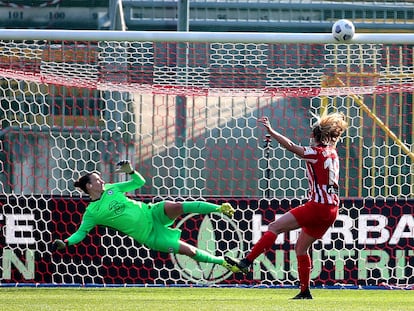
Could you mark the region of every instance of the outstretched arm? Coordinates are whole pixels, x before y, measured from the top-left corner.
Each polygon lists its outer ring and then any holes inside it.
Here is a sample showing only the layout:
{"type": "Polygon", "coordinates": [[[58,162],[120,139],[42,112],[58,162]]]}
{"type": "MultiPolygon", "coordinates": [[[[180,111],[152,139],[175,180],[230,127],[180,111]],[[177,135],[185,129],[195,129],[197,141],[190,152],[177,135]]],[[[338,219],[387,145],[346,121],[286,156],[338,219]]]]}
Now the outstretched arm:
{"type": "Polygon", "coordinates": [[[52,248],[53,251],[57,250],[61,250],[66,248],[66,246],[76,244],[80,242],[84,239],[91,229],[95,227],[96,225],[92,217],[89,216],[88,212],[85,212],[84,216],[83,216],[81,224],[76,232],[75,232],[69,237],[63,240],[57,239],[53,241],[52,248]]]}
{"type": "Polygon", "coordinates": [[[129,181],[117,183],[117,187],[123,192],[128,192],[137,189],[141,187],[145,184],[145,180],[143,176],[139,173],[134,170],[132,166],[128,160],[122,160],[124,161],[120,161],[117,165],[118,167],[115,172],[118,173],[125,173],[130,175],[132,179],[129,181]]]}
{"type": "Polygon", "coordinates": [[[270,135],[281,145],[288,150],[294,153],[303,159],[304,155],[304,147],[296,144],[288,138],[285,136],[274,130],[271,126],[268,117],[262,117],[258,119],[258,122],[262,123],[265,127],[270,135]]]}

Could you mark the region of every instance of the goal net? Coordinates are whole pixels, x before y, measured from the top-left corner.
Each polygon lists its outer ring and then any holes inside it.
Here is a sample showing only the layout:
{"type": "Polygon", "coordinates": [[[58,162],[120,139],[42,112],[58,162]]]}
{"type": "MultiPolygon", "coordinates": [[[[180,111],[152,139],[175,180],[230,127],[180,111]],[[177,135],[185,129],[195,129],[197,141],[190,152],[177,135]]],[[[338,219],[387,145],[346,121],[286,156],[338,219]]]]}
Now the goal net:
{"type": "Polygon", "coordinates": [[[409,286],[413,284],[414,248],[413,96],[414,90],[414,36],[387,34],[387,41],[381,36],[359,34],[351,44],[335,44],[329,35],[268,34],[23,31],[0,30],[0,90],[1,94],[0,165],[1,283],[106,284],[202,284],[295,285],[297,281],[296,258],[294,252],[298,231],[279,236],[272,250],[258,258],[251,273],[245,277],[236,276],[212,264],[200,265],[187,258],[151,251],[120,233],[107,228],[95,228],[83,242],[62,252],[51,253],[49,246],[53,239],[66,237],[77,229],[88,201],[72,184],[84,172],[100,171],[107,182],[121,181],[127,177],[114,174],[115,163],[130,158],[136,169],[146,178],[147,184],[130,196],[150,203],[161,199],[184,200],[205,200],[218,203],[229,201],[237,210],[234,220],[215,214],[206,216],[186,215],[174,224],[182,230],[184,240],[217,255],[229,254],[241,258],[255,244],[273,219],[306,201],[308,188],[305,167],[299,159],[270,139],[256,121],[259,116],[268,116],[274,128],[303,145],[308,144],[310,125],[315,121],[312,115],[341,110],[348,116],[350,127],[338,148],[341,161],[340,214],[333,227],[312,248],[312,285],[346,285],[409,286]]]}

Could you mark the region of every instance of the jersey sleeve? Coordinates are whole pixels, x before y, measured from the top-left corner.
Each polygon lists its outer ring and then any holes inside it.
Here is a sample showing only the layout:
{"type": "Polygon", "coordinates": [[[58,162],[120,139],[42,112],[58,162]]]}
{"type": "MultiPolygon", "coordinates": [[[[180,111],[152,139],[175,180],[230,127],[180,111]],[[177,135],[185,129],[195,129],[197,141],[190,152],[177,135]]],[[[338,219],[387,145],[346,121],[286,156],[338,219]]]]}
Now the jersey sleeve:
{"type": "Polygon", "coordinates": [[[86,236],[89,232],[91,230],[96,226],[96,224],[93,219],[86,211],[83,217],[81,224],[76,232],[73,233],[67,240],[68,245],[73,245],[78,243],[82,241],[86,236]]]}
{"type": "Polygon", "coordinates": [[[135,172],[129,176],[131,176],[131,180],[114,184],[121,192],[128,192],[137,189],[141,187],[145,184],[145,180],[143,176],[138,172],[134,171],[135,172]]]}

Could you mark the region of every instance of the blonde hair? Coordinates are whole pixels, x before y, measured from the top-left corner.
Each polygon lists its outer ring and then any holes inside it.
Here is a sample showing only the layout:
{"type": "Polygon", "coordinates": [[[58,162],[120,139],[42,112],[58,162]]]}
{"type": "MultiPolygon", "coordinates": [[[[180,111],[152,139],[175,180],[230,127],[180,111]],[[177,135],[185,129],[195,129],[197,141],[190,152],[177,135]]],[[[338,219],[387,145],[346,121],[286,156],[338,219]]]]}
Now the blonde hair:
{"type": "Polygon", "coordinates": [[[336,145],[340,137],[345,131],[348,127],[348,124],[346,120],[346,116],[341,112],[335,112],[337,113],[332,113],[320,116],[322,117],[315,116],[318,120],[312,127],[312,131],[315,141],[327,145],[336,145]]]}

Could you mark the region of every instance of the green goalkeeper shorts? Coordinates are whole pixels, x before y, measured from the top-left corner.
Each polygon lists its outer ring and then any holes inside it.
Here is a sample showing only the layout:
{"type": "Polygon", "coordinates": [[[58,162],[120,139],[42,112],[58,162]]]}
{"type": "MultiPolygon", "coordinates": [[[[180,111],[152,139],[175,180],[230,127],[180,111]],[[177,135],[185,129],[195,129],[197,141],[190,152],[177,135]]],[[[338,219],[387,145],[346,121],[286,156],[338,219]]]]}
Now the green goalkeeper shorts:
{"type": "Polygon", "coordinates": [[[144,244],[150,249],[167,253],[178,253],[179,248],[180,244],[179,242],[181,237],[181,230],[171,227],[175,220],[172,220],[166,216],[164,210],[164,206],[165,202],[163,201],[158,203],[152,204],[148,204],[152,216],[153,222],[153,228],[144,244]]]}

